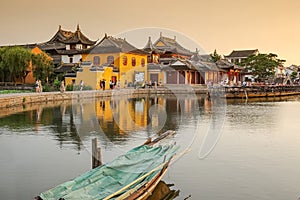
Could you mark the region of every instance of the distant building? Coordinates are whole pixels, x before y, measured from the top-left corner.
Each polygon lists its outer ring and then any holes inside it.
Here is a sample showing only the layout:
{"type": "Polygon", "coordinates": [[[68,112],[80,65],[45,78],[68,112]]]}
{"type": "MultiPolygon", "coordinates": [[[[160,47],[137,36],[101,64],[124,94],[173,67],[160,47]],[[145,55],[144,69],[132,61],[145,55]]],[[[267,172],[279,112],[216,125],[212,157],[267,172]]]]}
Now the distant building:
{"type": "Polygon", "coordinates": [[[223,57],[226,59],[230,62],[233,63],[240,63],[248,57],[248,56],[253,55],[258,55],[259,53],[258,49],[253,49],[255,50],[234,50],[228,55],[223,57]]]}
{"type": "Polygon", "coordinates": [[[40,49],[41,49],[50,55],[53,59],[55,65],[58,66],[65,63],[68,64],[73,63],[77,63],[81,61],[81,51],[89,48],[95,44],[97,42],[91,40],[82,33],[79,26],[78,24],[75,32],[63,30],[60,25],[58,30],[55,34],[49,41],[42,43],[37,44],[40,49]]]}
{"type": "Polygon", "coordinates": [[[195,53],[187,49],[182,46],[176,41],[176,37],[172,38],[165,37],[161,33],[159,38],[153,43],[152,42],[150,36],[147,43],[143,49],[145,51],[148,53],[148,80],[152,82],[152,83],[156,82],[159,84],[204,84],[206,80],[205,75],[206,71],[212,70],[208,66],[204,64],[200,65],[200,60],[191,59],[195,53]]]}
{"type": "Polygon", "coordinates": [[[239,66],[236,64],[230,62],[226,59],[221,59],[217,61],[216,64],[220,70],[220,73],[222,77],[221,80],[222,84],[229,85],[240,85],[243,80],[243,74],[241,73],[244,68],[239,66]]]}
{"type": "MultiPolygon", "coordinates": [[[[230,62],[234,64],[238,64],[242,62],[248,57],[252,55],[258,55],[259,53],[258,49],[253,49],[255,50],[234,50],[228,55],[223,57],[226,59],[230,62]]],[[[240,71],[240,72],[242,76],[243,77],[241,81],[253,82],[254,80],[254,78],[251,71],[247,70],[244,68],[243,67],[240,71]]]]}

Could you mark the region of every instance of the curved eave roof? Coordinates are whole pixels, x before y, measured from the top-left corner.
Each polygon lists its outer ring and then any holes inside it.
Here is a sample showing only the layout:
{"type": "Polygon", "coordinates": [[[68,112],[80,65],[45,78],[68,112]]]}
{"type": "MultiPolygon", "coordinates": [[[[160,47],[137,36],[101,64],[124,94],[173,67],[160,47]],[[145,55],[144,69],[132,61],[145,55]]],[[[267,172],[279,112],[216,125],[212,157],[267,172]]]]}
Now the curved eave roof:
{"type": "Polygon", "coordinates": [[[79,30],[77,30],[73,35],[73,36],[65,40],[64,43],[69,44],[79,44],[79,43],[87,45],[93,45],[97,42],[95,41],[93,41],[89,39],[79,30]]]}

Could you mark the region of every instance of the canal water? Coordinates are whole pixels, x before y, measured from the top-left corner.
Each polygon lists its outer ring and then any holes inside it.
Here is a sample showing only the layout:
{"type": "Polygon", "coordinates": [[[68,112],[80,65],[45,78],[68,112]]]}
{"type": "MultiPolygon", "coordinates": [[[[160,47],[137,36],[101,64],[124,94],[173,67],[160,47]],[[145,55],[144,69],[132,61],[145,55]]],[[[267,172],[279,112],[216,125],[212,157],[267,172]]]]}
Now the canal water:
{"type": "Polygon", "coordinates": [[[32,199],[40,193],[87,171],[91,168],[91,140],[97,136],[102,152],[102,162],[108,162],[132,148],[143,143],[149,137],[155,137],[159,133],[172,129],[177,133],[174,137],[166,139],[165,143],[176,143],[180,145],[182,154],[172,165],[163,179],[166,183],[175,185],[171,189],[180,190],[179,195],[176,199],[183,199],[222,200],[226,199],[237,200],[264,199],[262,200],[287,199],[297,200],[300,196],[300,97],[294,97],[282,99],[226,100],[215,97],[188,95],[151,95],[149,96],[117,97],[97,99],[66,101],[54,105],[50,103],[36,105],[2,114],[0,120],[0,199],[10,200],[17,199],[32,199]]]}

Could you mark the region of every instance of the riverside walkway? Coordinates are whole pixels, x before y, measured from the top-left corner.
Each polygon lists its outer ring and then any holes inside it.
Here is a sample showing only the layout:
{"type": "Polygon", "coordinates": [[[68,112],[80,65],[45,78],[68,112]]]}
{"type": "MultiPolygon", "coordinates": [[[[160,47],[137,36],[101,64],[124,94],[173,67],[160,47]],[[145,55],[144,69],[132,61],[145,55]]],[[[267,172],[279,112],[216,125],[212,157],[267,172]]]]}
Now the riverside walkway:
{"type": "Polygon", "coordinates": [[[12,109],[16,106],[25,106],[29,104],[40,103],[54,102],[58,102],[70,100],[76,100],[92,98],[99,98],[117,96],[125,96],[148,94],[209,94],[211,97],[216,96],[224,98],[248,98],[271,97],[276,97],[294,95],[300,95],[300,85],[288,86],[259,86],[239,87],[219,86],[209,87],[209,88],[205,85],[168,85],[155,88],[128,88],[108,90],[98,90],[76,91],[69,91],[62,93],[58,92],[28,93],[0,94],[0,109],[10,108],[12,109]]]}
{"type": "Polygon", "coordinates": [[[36,92],[28,93],[0,94],[0,108],[8,108],[16,106],[31,104],[35,103],[63,101],[68,100],[72,100],[94,98],[109,97],[116,96],[150,94],[195,94],[207,94],[207,87],[204,85],[195,86],[185,85],[176,86],[168,85],[168,86],[153,88],[130,88],[107,90],[97,90],[75,91],[68,91],[63,93],[59,92],[50,92],[34,93],[36,92]]]}

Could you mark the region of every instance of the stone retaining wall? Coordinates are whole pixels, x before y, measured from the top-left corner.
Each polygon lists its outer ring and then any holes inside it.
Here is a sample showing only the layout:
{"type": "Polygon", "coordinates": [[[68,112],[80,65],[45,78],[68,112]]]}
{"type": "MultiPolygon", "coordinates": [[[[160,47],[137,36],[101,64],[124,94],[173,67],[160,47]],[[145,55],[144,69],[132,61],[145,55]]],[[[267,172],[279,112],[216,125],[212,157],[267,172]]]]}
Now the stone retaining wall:
{"type": "Polygon", "coordinates": [[[51,102],[69,100],[88,98],[93,98],[110,97],[114,95],[118,95],[118,96],[122,95],[145,94],[162,94],[183,93],[181,94],[188,93],[197,93],[197,94],[201,93],[206,94],[207,92],[206,86],[190,87],[192,86],[180,86],[182,87],[174,86],[168,86],[164,87],[159,87],[156,89],[152,88],[136,89],[131,88],[110,90],[100,91],[102,90],[84,91],[74,91],[62,93],[58,92],[31,93],[27,93],[7,94],[0,95],[0,108],[7,108],[12,107],[18,105],[23,105],[42,102],[51,102]]]}

